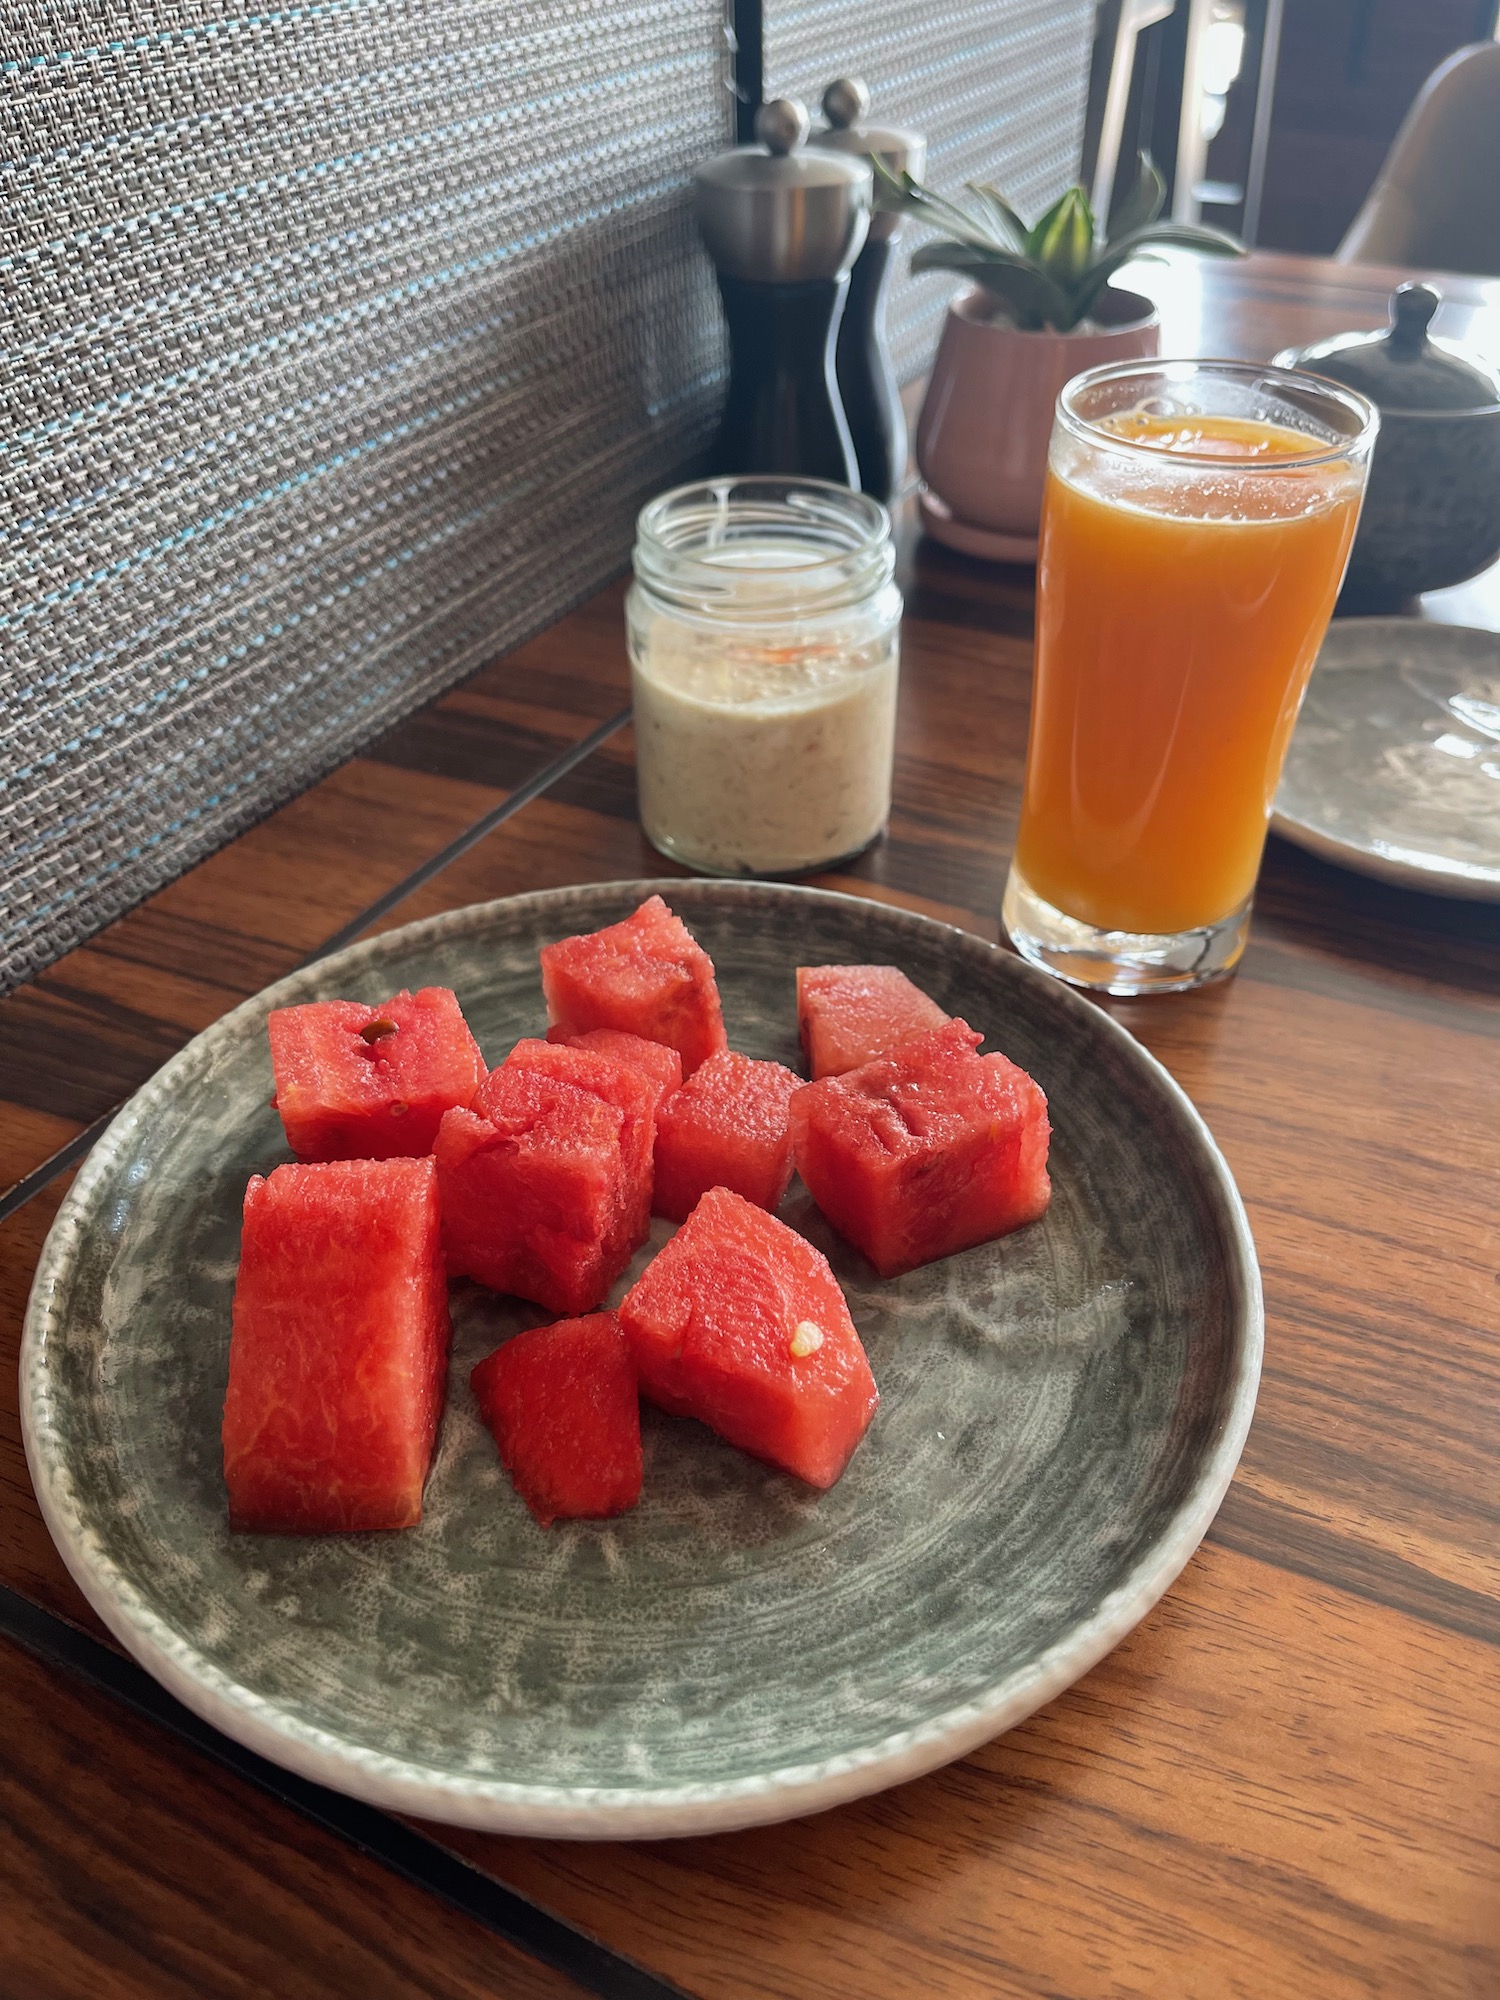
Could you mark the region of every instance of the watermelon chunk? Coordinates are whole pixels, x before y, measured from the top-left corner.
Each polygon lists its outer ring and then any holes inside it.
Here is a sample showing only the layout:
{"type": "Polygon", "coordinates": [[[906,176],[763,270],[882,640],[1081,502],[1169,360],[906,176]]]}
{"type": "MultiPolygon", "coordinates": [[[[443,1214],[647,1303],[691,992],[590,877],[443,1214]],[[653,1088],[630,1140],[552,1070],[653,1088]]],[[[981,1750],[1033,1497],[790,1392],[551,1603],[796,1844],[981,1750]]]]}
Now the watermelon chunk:
{"type": "Polygon", "coordinates": [[[434,1150],[441,1198],[443,1240],[450,1272],[468,1276],[495,1290],[534,1301],[559,1314],[585,1314],[600,1303],[629,1258],[621,1222],[629,1201],[621,1139],[625,1116],[618,1106],[559,1077],[508,1063],[493,1071],[476,1096],[475,1108],[445,1113],[434,1150]]]}
{"type": "Polygon", "coordinates": [[[580,1034],[554,1027],[549,1028],[546,1039],[553,1043],[587,1049],[609,1057],[646,1075],[658,1087],[658,1102],[680,1087],[683,1080],[682,1058],[675,1049],[639,1036],[612,1029],[595,1029],[580,1034]]]}
{"type": "Polygon", "coordinates": [[[633,1507],[639,1499],[642,1477],[642,1445],[635,1369],[616,1314],[602,1313],[532,1329],[512,1338],[474,1368],[469,1378],[483,1417],[518,1492],[544,1527],[559,1517],[610,1517],[633,1507]]]}
{"type": "Polygon", "coordinates": [[[349,1001],[311,1003],[272,1011],[267,1019],[278,1108],[291,1150],[303,1161],[421,1156],[431,1150],[442,1115],[449,1108],[469,1105],[487,1069],[452,990],[428,987],[414,994],[403,991],[376,1008],[349,1001]]]}
{"type": "Polygon", "coordinates": [[[284,1165],[247,1185],[222,1437],[231,1524],[239,1529],[310,1533],[403,1528],[417,1523],[444,1395],[449,1335],[447,1287],[441,1247],[436,1170],[431,1159],[284,1165]]]}
{"type": "Polygon", "coordinates": [[[833,1272],[817,1250],[779,1220],[725,1188],[710,1190],[628,1293],[619,1312],[645,1395],[671,1413],[697,1417],[730,1442],[823,1489],[839,1479],[874,1413],[879,1398],[864,1350],[833,1272]]]}
{"type": "Polygon", "coordinates": [[[1029,1076],[1001,1054],[976,1055],[981,1036],[957,1019],[846,1075],[803,1085],[792,1099],[791,1118],[796,1164],[814,1199],[832,1224],[887,1278],[995,1237],[1040,1218],[1051,1196],[1046,1164],[1050,1131],[1043,1092],[1029,1076]]]}
{"type": "Polygon", "coordinates": [[[662,1106],[657,1117],[654,1208],[657,1214],[682,1222],[709,1187],[725,1187],[762,1208],[773,1211],[784,1195],[791,1173],[790,1099],[802,1080],[779,1064],[727,1052],[709,1058],[662,1106]]]}
{"type": "MultiPolygon", "coordinates": [[[[641,1068],[594,1047],[559,1045],[536,1039],[518,1041],[502,1066],[557,1077],[617,1108],[622,1113],[620,1207],[616,1225],[605,1246],[606,1262],[620,1266],[649,1235],[657,1109],[663,1093],[656,1079],[641,1068]]],[[[484,1116],[489,1085],[484,1085],[476,1096],[475,1109],[484,1116]]],[[[660,1051],[680,1067],[675,1051],[660,1051]]]]}
{"type": "Polygon", "coordinates": [[[676,1048],[686,1074],[728,1046],[712,961],[660,897],[653,895],[625,920],[592,933],[567,938],[540,951],[542,982],[551,1026],[571,1035],[607,1027],[676,1048]]]}
{"type": "Polygon", "coordinates": [[[800,966],[796,973],[799,1028],[811,1075],[815,1080],[845,1073],[885,1053],[906,1037],[942,1026],[950,1017],[896,966],[800,966]]]}

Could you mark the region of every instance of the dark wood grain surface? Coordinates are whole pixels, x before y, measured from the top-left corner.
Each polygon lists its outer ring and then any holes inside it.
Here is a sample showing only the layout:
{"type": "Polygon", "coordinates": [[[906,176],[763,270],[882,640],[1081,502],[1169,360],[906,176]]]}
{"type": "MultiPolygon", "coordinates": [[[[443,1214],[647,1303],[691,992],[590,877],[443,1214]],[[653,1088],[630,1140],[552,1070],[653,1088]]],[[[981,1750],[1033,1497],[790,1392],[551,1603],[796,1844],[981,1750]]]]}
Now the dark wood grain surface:
{"type": "Polygon", "coordinates": [[[109,1717],[108,1755],[101,1756],[98,1699],[16,1647],[0,1642],[0,1992],[21,2000],[203,2000],[224,1994],[310,2000],[356,1991],[368,2000],[407,2000],[415,1993],[443,2000],[582,2000],[587,1989],[437,1904],[429,1894],[158,1730],[109,1717]]]}
{"type": "MultiPolygon", "coordinates": [[[[1156,1612],[1091,1675],[1028,1723],[951,1768],[881,1798],[783,1828],[679,1844],[579,1847],[427,1830],[490,1873],[706,2000],[744,1996],[1020,1996],[1477,2000],[1500,1992],[1500,1736],[1496,1722],[1500,1306],[1500,909],[1403,894],[1271,842],[1242,971],[1213,990],[1110,1007],[1170,1068],[1206,1115],[1243,1189],[1264,1267],[1268,1317],[1265,1383],[1242,1469],[1204,1548],[1156,1612]]],[[[0,1776],[9,1831],[0,1851],[0,1993],[562,1993],[573,1989],[230,1776],[10,1648],[0,1647],[0,1776]],[[302,1982],[270,1978],[280,1949],[302,1982]]],[[[297,961],[619,707],[626,679],[615,590],[454,693],[0,1005],[0,1178],[29,1173],[215,1015],[297,961]]],[[[900,749],[891,836],[829,885],[904,904],[997,937],[1030,699],[1031,579],[912,542],[908,528],[900,749]]],[[[380,919],[381,925],[532,887],[672,872],[641,840],[625,729],[380,919]]],[[[1167,350],[1252,354],[1381,319],[1389,275],[1280,258],[1169,267],[1146,280],[1163,300],[1167,350]]],[[[81,1626],[92,1623],[40,1524],[19,1447],[13,1363],[30,1272],[67,1177],[57,1177],[0,1226],[0,1582],[81,1626]]],[[[1449,283],[1448,328],[1500,355],[1500,285],[1449,283]]],[[[1500,626],[1494,577],[1426,601],[1424,614],[1500,626]]]]}

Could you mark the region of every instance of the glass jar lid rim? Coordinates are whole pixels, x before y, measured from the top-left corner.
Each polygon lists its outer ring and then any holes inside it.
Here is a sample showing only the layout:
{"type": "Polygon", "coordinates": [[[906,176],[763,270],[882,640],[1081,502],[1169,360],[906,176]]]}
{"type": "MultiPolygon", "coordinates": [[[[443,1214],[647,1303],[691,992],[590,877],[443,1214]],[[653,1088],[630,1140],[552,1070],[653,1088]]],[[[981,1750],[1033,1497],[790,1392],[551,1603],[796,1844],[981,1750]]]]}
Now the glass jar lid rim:
{"type": "Polygon", "coordinates": [[[777,527],[841,526],[851,538],[843,547],[828,545],[809,558],[757,564],[755,574],[768,580],[780,576],[807,581],[811,573],[840,564],[890,543],[891,518],[881,501],[835,482],[790,475],[747,474],[712,476],[682,484],[654,497],[640,510],[636,526],[637,544],[661,548],[676,565],[689,565],[719,579],[735,568],[690,543],[675,542],[665,530],[674,511],[682,515],[696,502],[728,527],[731,522],[741,529],[762,525],[773,535],[777,527]],[[794,503],[800,496],[808,503],[799,509],[794,503]]]}
{"type": "Polygon", "coordinates": [[[1379,413],[1368,397],[1349,386],[1306,370],[1246,360],[1184,357],[1113,362],[1081,372],[1064,385],[1057,402],[1057,416],[1075,435],[1127,455],[1159,462],[1166,458],[1183,465],[1224,464],[1221,454],[1176,450],[1164,454],[1159,447],[1122,435],[1072,407],[1079,390],[1134,376],[1189,380],[1195,375],[1253,381],[1315,393],[1325,402],[1338,405],[1359,421],[1357,430],[1335,440],[1310,439],[1308,450],[1293,456],[1240,462],[1238,471],[1286,472],[1343,460],[1373,437],[1379,427],[1379,413]]]}

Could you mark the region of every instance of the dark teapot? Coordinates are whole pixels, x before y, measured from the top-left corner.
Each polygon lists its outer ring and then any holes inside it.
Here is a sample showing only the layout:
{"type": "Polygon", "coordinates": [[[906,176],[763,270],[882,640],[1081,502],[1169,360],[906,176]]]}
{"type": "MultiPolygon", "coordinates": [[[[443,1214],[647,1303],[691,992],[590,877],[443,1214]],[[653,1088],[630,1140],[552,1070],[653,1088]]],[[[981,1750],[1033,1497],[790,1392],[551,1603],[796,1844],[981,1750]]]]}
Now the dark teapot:
{"type": "Polygon", "coordinates": [[[1367,492],[1342,598],[1346,607],[1388,609],[1421,592],[1456,584],[1476,574],[1500,557],[1500,379],[1481,362],[1427,332],[1441,295],[1426,284],[1405,283],[1392,294],[1390,327],[1384,332],[1341,335],[1277,356],[1278,362],[1332,378],[1366,395],[1380,410],[1380,429],[1371,464],[1367,492]]]}

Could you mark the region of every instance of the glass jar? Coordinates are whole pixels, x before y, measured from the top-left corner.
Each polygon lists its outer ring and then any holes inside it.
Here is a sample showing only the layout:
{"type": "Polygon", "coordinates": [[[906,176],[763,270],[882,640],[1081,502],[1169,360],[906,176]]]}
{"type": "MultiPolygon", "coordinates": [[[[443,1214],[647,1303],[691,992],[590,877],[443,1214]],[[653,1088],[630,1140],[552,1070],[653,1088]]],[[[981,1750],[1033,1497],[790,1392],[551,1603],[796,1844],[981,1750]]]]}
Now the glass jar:
{"type": "Polygon", "coordinates": [[[790,874],[820,868],[858,853],[883,831],[889,814],[902,602],[894,580],[889,515],[876,500],[829,482],[759,476],[716,479],[675,489],[646,505],[639,517],[626,619],[632,674],[640,812],[645,833],[661,852],[700,872],[718,875],[790,874]]]}

